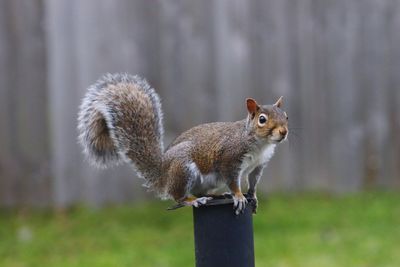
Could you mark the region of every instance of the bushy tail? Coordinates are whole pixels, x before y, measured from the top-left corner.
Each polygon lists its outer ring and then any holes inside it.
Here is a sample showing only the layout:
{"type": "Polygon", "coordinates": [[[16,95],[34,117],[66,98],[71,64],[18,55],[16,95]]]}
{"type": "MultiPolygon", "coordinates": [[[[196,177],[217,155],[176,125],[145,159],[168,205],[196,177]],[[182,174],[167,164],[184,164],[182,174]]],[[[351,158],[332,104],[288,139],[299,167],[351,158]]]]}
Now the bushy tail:
{"type": "Polygon", "coordinates": [[[140,175],[147,180],[147,185],[151,186],[161,174],[163,151],[163,130],[161,105],[159,97],[144,79],[126,74],[107,74],[90,87],[83,100],[79,110],[78,121],[79,141],[84,148],[84,152],[92,163],[103,167],[124,162],[132,163],[140,175]]]}

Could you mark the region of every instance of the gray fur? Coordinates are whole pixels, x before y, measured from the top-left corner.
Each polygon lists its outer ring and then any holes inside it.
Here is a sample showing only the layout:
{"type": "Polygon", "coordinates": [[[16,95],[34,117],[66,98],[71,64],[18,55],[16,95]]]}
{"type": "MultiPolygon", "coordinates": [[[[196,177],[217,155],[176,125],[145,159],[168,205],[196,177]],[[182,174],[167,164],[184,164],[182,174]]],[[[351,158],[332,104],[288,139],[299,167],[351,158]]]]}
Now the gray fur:
{"type": "Polygon", "coordinates": [[[138,76],[133,76],[126,74],[106,74],[94,84],[89,87],[80,107],[78,117],[79,142],[83,146],[83,150],[90,162],[99,167],[105,167],[123,162],[128,162],[133,164],[140,176],[146,178],[148,187],[160,174],[161,170],[163,146],[163,132],[161,104],[159,97],[146,81],[138,76]],[[143,107],[140,112],[135,111],[140,108],[139,101],[143,100],[136,97],[138,91],[142,91],[149,99],[152,105],[143,107]],[[146,159],[142,157],[150,153],[155,154],[146,159]],[[100,126],[104,120],[105,128],[100,126]],[[100,133],[99,129],[108,129],[100,133]],[[112,85],[120,85],[111,89],[112,85]],[[139,128],[134,125],[141,125],[139,128]]]}
{"type": "MultiPolygon", "coordinates": [[[[219,122],[203,124],[192,128],[178,136],[164,152],[163,139],[162,111],[159,97],[144,79],[126,74],[107,74],[89,88],[80,107],[78,118],[79,141],[82,145],[85,153],[91,162],[98,166],[103,167],[123,162],[127,162],[132,164],[140,176],[146,179],[146,185],[157,192],[163,198],[173,198],[178,202],[191,204],[198,203],[190,198],[206,194],[222,185],[226,185],[232,191],[237,213],[244,209],[246,201],[241,191],[241,178],[247,178],[256,169],[261,171],[273,154],[276,144],[284,140],[280,131],[284,129],[287,133],[287,119],[285,113],[277,106],[257,106],[257,110],[253,110],[255,101],[250,99],[250,109],[246,119],[234,122],[219,122]],[[258,118],[257,113],[265,113],[268,117],[268,121],[260,126],[257,122],[258,118]]],[[[250,192],[254,190],[260,176],[258,174],[256,179],[252,178],[250,192]]]]}

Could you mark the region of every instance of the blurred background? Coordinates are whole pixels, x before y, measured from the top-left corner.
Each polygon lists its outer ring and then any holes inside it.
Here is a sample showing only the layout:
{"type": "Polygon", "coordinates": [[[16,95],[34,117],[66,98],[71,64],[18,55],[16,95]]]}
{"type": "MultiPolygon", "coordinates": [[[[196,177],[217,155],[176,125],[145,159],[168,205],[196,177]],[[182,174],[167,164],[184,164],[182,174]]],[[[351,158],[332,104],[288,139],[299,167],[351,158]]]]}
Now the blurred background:
{"type": "MultiPolygon", "coordinates": [[[[252,97],[265,104],[273,103],[279,96],[284,95],[284,109],[288,112],[290,128],[289,141],[281,145],[265,172],[259,187],[260,192],[289,192],[293,195],[310,191],[339,196],[353,194],[361,206],[349,206],[363,211],[366,200],[379,202],[378,207],[393,207],[387,213],[392,222],[400,222],[400,206],[387,204],[400,202],[396,192],[387,201],[385,193],[359,193],[367,191],[397,191],[400,184],[400,0],[344,0],[328,1],[306,0],[217,0],[213,1],[109,0],[0,0],[0,206],[16,210],[41,207],[66,208],[82,204],[94,208],[125,203],[139,203],[155,198],[140,186],[141,182],[128,165],[99,171],[86,162],[77,143],[76,119],[80,101],[87,87],[107,72],[127,72],[145,77],[162,97],[167,144],[183,130],[204,122],[238,120],[246,117],[245,98],[252,97]]],[[[17,224],[25,215],[7,215],[10,225],[17,224]]],[[[378,212],[371,215],[371,225],[383,221],[378,212]]],[[[336,212],[348,204],[340,202],[339,207],[327,205],[336,212]]],[[[332,232],[328,226],[322,237],[330,239],[332,232]]],[[[16,227],[17,236],[27,236],[23,229],[16,227]]],[[[273,266],[314,266],[310,263],[297,265],[286,264],[273,266]]],[[[172,266],[164,262],[144,266],[172,266]]],[[[398,225],[389,228],[400,236],[398,225]]],[[[282,205],[283,210],[293,208],[292,204],[282,205]]],[[[318,261],[315,266],[331,266],[318,261]]],[[[38,224],[47,222],[39,217],[38,224]]],[[[356,216],[354,225],[361,221],[356,216]]],[[[316,208],[306,205],[306,210],[316,208]]]]}
{"type": "Polygon", "coordinates": [[[368,188],[400,188],[400,2],[391,0],[349,0],[327,1],[304,0],[232,1],[200,1],[94,0],[76,1],[54,0],[50,1],[2,0],[0,4],[0,148],[0,204],[6,206],[26,205],[41,206],[62,206],[82,202],[98,205],[111,202],[126,202],[147,196],[129,166],[99,171],[85,162],[77,142],[76,122],[78,106],[87,87],[107,72],[126,72],[144,76],[161,95],[165,115],[166,143],[186,129],[204,122],[238,120],[246,116],[244,98],[253,97],[263,104],[272,103],[283,94],[290,120],[291,134],[288,142],[280,146],[264,175],[260,187],[262,191],[290,191],[319,190],[337,192],[356,191],[368,188]]]}

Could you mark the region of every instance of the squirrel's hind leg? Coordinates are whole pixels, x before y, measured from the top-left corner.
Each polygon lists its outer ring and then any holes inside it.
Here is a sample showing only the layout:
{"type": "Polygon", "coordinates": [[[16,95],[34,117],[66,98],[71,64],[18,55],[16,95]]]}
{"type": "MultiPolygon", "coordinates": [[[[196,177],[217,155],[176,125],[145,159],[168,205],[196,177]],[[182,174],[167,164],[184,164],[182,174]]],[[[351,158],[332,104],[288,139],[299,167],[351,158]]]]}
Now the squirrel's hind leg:
{"type": "Polygon", "coordinates": [[[205,196],[199,197],[195,197],[191,191],[191,190],[194,185],[195,179],[197,178],[196,174],[190,166],[190,165],[178,159],[174,159],[170,164],[168,172],[169,177],[167,186],[169,195],[178,203],[178,206],[191,206],[198,207],[207,203],[212,197],[205,196]]]}

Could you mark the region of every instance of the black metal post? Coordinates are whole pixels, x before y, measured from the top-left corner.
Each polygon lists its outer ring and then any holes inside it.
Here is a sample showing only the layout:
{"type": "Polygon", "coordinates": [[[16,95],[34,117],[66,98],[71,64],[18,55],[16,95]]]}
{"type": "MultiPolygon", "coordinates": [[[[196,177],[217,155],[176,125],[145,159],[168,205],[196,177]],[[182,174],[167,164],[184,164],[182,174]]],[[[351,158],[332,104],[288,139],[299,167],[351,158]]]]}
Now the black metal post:
{"type": "Polygon", "coordinates": [[[234,212],[232,199],[225,199],[215,199],[210,201],[205,205],[198,208],[193,208],[195,249],[196,267],[225,267],[254,267],[254,244],[253,235],[252,212],[251,200],[243,213],[237,216],[234,212]]]}

